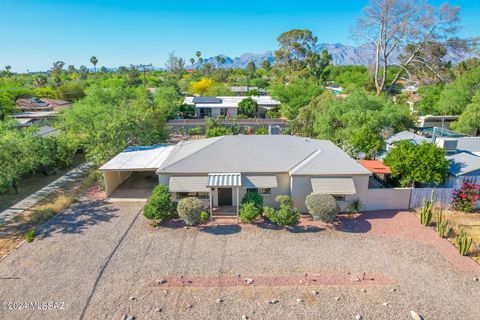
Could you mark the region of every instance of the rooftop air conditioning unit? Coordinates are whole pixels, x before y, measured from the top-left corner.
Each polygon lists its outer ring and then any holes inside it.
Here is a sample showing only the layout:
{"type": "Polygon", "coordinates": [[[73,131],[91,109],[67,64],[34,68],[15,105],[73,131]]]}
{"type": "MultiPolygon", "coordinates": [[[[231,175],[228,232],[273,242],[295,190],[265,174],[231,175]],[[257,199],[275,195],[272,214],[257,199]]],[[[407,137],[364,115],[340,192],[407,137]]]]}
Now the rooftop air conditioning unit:
{"type": "Polygon", "coordinates": [[[448,153],[452,153],[457,151],[458,141],[457,139],[437,138],[436,141],[436,145],[442,148],[448,153]]]}
{"type": "Polygon", "coordinates": [[[280,130],[280,126],[276,125],[270,125],[268,128],[269,135],[279,135],[281,134],[280,130]]]}

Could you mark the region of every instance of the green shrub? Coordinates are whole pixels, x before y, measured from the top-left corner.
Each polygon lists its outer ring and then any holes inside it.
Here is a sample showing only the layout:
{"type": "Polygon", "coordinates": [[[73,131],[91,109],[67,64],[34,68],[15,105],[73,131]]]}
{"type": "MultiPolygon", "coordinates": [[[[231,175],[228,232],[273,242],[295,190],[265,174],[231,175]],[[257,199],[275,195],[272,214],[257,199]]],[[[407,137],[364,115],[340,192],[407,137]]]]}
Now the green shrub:
{"type": "Polygon", "coordinates": [[[268,128],[264,127],[259,128],[257,129],[255,134],[258,135],[268,135],[269,131],[268,133],[268,128]]]}
{"type": "Polygon", "coordinates": [[[263,197],[256,191],[247,191],[247,192],[243,197],[241,201],[241,203],[242,205],[248,203],[254,203],[257,208],[261,209],[263,206],[263,197]]]}
{"type": "Polygon", "coordinates": [[[153,191],[146,204],[144,208],[144,215],[147,219],[156,220],[166,220],[171,219],[176,217],[176,208],[175,204],[172,200],[167,185],[158,185],[153,191]]]}
{"type": "Polygon", "coordinates": [[[310,214],[314,220],[320,220],[324,222],[330,222],[334,221],[339,211],[338,205],[334,197],[330,195],[324,194],[309,194],[306,199],[306,205],[310,214]]]}
{"type": "Polygon", "coordinates": [[[205,211],[201,211],[200,216],[200,222],[202,223],[208,221],[210,217],[210,213],[209,212],[204,210],[205,211]]]}
{"type": "Polygon", "coordinates": [[[31,229],[24,234],[24,239],[28,242],[30,243],[33,242],[34,239],[36,234],[36,229],[37,228],[33,227],[31,229]]]}
{"type": "Polygon", "coordinates": [[[269,207],[264,207],[264,216],[271,222],[283,227],[284,226],[295,225],[299,223],[300,218],[300,214],[298,210],[293,206],[293,202],[288,195],[280,195],[276,197],[276,201],[280,203],[280,209],[276,209],[269,207]]]}
{"type": "Polygon", "coordinates": [[[278,210],[270,207],[264,207],[264,216],[270,221],[275,224],[279,226],[286,226],[295,225],[299,223],[300,218],[300,214],[297,209],[283,205],[278,210]]]}
{"type": "Polygon", "coordinates": [[[178,214],[183,221],[188,225],[195,225],[199,223],[201,218],[201,214],[203,207],[203,202],[197,198],[193,197],[190,197],[179,200],[177,207],[178,214]]]}
{"type": "Polygon", "coordinates": [[[193,127],[195,128],[191,128],[188,130],[188,134],[191,135],[201,135],[201,128],[199,127],[193,127]]]}
{"type": "Polygon", "coordinates": [[[260,208],[256,206],[254,202],[248,202],[242,205],[239,213],[240,219],[242,223],[252,223],[259,216],[261,212],[260,208]]]}
{"type": "Polygon", "coordinates": [[[230,135],[232,134],[231,130],[228,129],[224,127],[213,127],[215,128],[210,128],[206,130],[206,136],[207,138],[221,136],[230,135]]]}
{"type": "Polygon", "coordinates": [[[360,213],[360,211],[363,206],[362,202],[358,198],[353,200],[349,203],[349,212],[352,213],[360,213]]]}

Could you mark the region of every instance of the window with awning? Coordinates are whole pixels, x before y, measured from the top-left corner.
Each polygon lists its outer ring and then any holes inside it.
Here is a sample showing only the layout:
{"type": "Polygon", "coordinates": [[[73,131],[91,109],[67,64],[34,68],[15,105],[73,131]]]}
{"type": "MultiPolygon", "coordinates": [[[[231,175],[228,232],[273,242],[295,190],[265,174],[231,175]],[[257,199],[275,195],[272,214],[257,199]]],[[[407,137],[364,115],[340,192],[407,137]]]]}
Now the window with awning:
{"type": "Polygon", "coordinates": [[[207,184],[208,180],[208,176],[171,176],[169,183],[169,192],[208,192],[207,184]]]}
{"type": "Polygon", "coordinates": [[[356,191],[354,183],[353,178],[349,177],[320,177],[318,178],[311,178],[312,192],[318,194],[344,195],[349,195],[356,194],[356,191]]]}
{"type": "Polygon", "coordinates": [[[244,175],[242,178],[242,186],[247,189],[261,189],[274,188],[278,187],[277,176],[275,175],[244,175]]]}

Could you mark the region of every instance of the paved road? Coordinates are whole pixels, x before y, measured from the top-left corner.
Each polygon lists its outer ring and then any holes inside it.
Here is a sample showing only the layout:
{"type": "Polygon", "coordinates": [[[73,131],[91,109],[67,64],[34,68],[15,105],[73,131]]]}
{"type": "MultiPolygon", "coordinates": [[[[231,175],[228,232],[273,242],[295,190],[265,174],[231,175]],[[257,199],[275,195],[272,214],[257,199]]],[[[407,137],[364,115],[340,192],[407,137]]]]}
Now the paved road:
{"type": "Polygon", "coordinates": [[[286,230],[275,230],[264,227],[232,225],[189,229],[174,227],[154,229],[148,226],[141,214],[142,203],[111,204],[84,198],[64,213],[53,218],[34,242],[21,247],[0,263],[0,301],[25,302],[64,302],[63,310],[0,310],[0,319],[119,319],[126,314],[142,319],[241,319],[243,314],[251,319],[353,319],[357,313],[365,319],[410,319],[409,310],[415,310],[427,319],[476,320],[480,311],[480,282],[473,282],[473,275],[454,266],[432,247],[422,242],[405,238],[393,238],[373,232],[374,228],[381,228],[381,218],[373,224],[356,230],[346,228],[342,231],[314,228],[286,230]],[[363,272],[383,276],[394,281],[395,285],[382,283],[375,285],[368,280],[342,285],[281,286],[275,276],[296,276],[308,274],[321,278],[330,275],[362,277],[363,272]],[[194,283],[208,279],[220,279],[217,286],[154,286],[155,279],[193,279],[194,283]],[[263,286],[231,286],[231,279],[240,273],[240,277],[263,278],[263,286]],[[270,279],[272,284],[265,284],[266,279],[270,279]]]}

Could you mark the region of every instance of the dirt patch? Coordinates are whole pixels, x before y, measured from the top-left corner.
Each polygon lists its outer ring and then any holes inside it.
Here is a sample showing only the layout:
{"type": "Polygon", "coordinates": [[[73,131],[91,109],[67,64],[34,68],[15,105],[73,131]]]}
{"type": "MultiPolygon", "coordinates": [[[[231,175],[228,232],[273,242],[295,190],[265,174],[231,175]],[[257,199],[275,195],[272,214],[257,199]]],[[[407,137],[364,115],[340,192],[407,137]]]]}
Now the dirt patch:
{"type": "Polygon", "coordinates": [[[87,195],[97,196],[100,193],[95,189],[99,186],[91,187],[94,182],[92,175],[87,175],[84,179],[77,184],[69,187],[65,193],[60,193],[54,194],[48,197],[29,209],[18,214],[7,222],[0,226],[0,261],[11,252],[17,248],[23,241],[25,233],[33,228],[40,226],[65,209],[73,203],[77,201],[77,194],[87,191],[87,195]]]}

